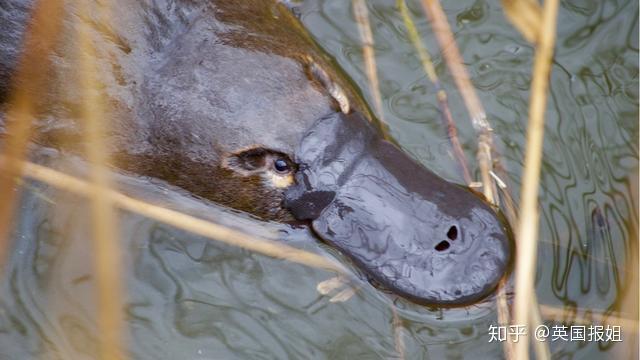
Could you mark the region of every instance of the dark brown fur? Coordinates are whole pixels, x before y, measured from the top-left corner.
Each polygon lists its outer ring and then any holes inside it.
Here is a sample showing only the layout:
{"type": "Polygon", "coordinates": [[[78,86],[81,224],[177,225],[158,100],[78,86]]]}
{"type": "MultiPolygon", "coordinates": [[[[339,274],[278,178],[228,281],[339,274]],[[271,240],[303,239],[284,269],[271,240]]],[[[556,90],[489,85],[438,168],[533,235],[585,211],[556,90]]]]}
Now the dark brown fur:
{"type": "MultiPolygon", "coordinates": [[[[293,218],[282,206],[283,188],[264,181],[272,170],[267,163],[258,171],[249,172],[241,166],[223,166],[230,156],[237,156],[251,147],[263,148],[290,161],[304,131],[319,118],[337,110],[336,101],[326,89],[327,79],[340,88],[355,106],[366,112],[358,94],[325,53],[319,48],[294,15],[279,1],[257,0],[231,1],[149,0],[113,0],[111,8],[112,16],[108,24],[103,17],[78,16],[76,7],[67,6],[59,42],[52,55],[49,88],[41,90],[37,122],[38,143],[82,154],[86,148],[80,109],[82,98],[76,69],[78,60],[76,34],[78,22],[83,21],[91,27],[91,41],[96,50],[97,74],[108,110],[103,116],[109,123],[108,137],[114,167],[134,173],[161,179],[199,196],[255,215],[265,220],[288,221],[293,218]],[[323,73],[322,79],[315,79],[314,73],[323,73]]],[[[23,28],[12,23],[17,19],[26,19],[24,11],[32,5],[30,0],[12,0],[6,14],[0,12],[0,28],[13,30],[10,39],[19,39],[23,28]]],[[[18,40],[4,43],[0,51],[4,68],[13,67],[18,40]]],[[[10,71],[1,70],[5,81],[10,71]]]]}

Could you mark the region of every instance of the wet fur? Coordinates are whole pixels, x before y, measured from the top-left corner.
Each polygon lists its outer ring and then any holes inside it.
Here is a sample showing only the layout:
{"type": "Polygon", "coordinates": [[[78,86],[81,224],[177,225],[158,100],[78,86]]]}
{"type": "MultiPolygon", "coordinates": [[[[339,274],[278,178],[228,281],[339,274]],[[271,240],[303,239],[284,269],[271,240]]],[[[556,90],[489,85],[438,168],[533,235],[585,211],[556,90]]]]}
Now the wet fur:
{"type": "MultiPolygon", "coordinates": [[[[109,106],[108,121],[112,163],[114,167],[142,175],[162,179],[194,194],[255,215],[265,220],[288,221],[293,218],[282,206],[282,189],[275,187],[258,174],[224,166],[229,154],[237,154],[254,145],[293,157],[293,152],[305,130],[317,119],[337,110],[334,92],[340,88],[340,103],[359,98],[336,72],[331,59],[319,49],[299,22],[283,4],[275,1],[265,1],[113,0],[111,24],[106,24],[101,17],[81,17],[70,3],[65,4],[63,31],[50,61],[50,86],[32,95],[39,100],[36,124],[38,143],[81,154],[86,147],[79,111],[81,99],[76,72],[75,31],[78,21],[84,21],[91,26],[92,43],[97,53],[97,76],[104,90],[103,97],[109,106]],[[313,73],[324,75],[320,79],[314,78],[313,73]]],[[[0,84],[9,84],[19,58],[21,40],[33,1],[11,0],[0,2],[0,29],[11,29],[0,36],[0,84]]],[[[8,86],[0,87],[0,101],[7,92],[8,86]]]]}

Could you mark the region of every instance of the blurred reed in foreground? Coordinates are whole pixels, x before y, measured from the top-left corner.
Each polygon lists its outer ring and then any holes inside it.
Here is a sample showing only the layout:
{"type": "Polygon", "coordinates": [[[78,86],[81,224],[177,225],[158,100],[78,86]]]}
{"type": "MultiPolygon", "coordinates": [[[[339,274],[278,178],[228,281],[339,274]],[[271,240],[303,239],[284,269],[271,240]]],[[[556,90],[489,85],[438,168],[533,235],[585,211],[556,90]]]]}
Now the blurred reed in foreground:
{"type": "MultiPolygon", "coordinates": [[[[237,230],[201,219],[176,211],[151,204],[147,202],[130,197],[112,189],[101,189],[114,205],[120,209],[133,212],[195,234],[230,245],[239,247],[275,258],[291,261],[300,264],[346,275],[350,274],[345,267],[320,255],[277,242],[249,235],[237,230]]],[[[51,185],[74,194],[89,197],[96,188],[95,184],[48,167],[25,161],[23,165],[23,176],[51,185]]],[[[4,166],[7,157],[0,156],[0,165],[4,166]]]]}
{"type": "MultiPolygon", "coordinates": [[[[106,137],[109,113],[100,95],[100,85],[95,77],[97,72],[96,64],[98,60],[89,35],[90,28],[84,19],[88,17],[91,10],[88,4],[81,0],[76,2],[80,10],[80,19],[76,22],[77,46],[79,65],[80,92],[83,97],[81,111],[86,141],[86,152],[90,167],[90,174],[92,190],[89,195],[91,202],[92,235],[94,243],[94,251],[98,306],[97,322],[100,334],[100,358],[105,359],[119,359],[124,357],[124,330],[122,265],[118,223],[113,203],[106,190],[112,186],[112,180],[107,165],[108,161],[106,137]]],[[[103,23],[110,24],[109,11],[104,9],[100,13],[103,23]]]]}
{"type": "Polygon", "coordinates": [[[24,46],[14,75],[10,93],[6,104],[5,119],[5,130],[6,134],[3,147],[0,153],[5,155],[6,159],[0,173],[0,205],[0,276],[3,272],[7,253],[11,246],[10,240],[15,206],[20,194],[19,179],[22,172],[22,161],[25,157],[35,115],[35,100],[46,86],[46,80],[50,65],[48,60],[62,26],[63,6],[61,0],[40,0],[34,5],[31,20],[26,28],[23,42],[24,46]]]}

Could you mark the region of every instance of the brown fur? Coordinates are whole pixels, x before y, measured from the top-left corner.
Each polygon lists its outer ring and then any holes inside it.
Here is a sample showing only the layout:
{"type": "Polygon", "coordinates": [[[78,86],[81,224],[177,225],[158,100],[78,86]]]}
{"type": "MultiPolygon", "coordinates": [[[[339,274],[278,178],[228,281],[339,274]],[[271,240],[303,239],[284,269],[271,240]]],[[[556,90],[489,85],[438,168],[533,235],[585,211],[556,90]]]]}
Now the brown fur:
{"type": "MultiPolygon", "coordinates": [[[[59,44],[53,49],[50,88],[41,90],[38,118],[35,123],[40,143],[76,153],[84,153],[86,146],[82,125],[81,96],[77,71],[76,32],[79,21],[91,27],[90,40],[96,51],[96,74],[108,112],[102,113],[110,128],[106,136],[111,146],[112,165],[120,169],[164,180],[196,195],[250,213],[267,220],[288,221],[292,217],[282,206],[284,180],[274,183],[271,164],[275,153],[291,160],[305,130],[318,119],[336,111],[335,89],[356,108],[366,113],[366,107],[330,57],[320,49],[295,16],[280,1],[266,0],[227,1],[223,0],[113,0],[111,23],[104,23],[105,18],[78,16],[76,7],[66,7],[59,44]],[[250,169],[228,161],[248,148],[265,148],[264,159],[253,158],[263,166],[250,169]]],[[[10,0],[10,5],[19,4],[6,18],[26,20],[31,0],[10,0]]],[[[0,56],[13,59],[16,42],[0,48],[0,56]]],[[[8,27],[12,38],[19,39],[22,27],[8,27]]],[[[6,81],[10,71],[1,70],[0,81],[6,81]]],[[[4,13],[0,12],[0,25],[7,24],[4,13]]]]}
{"type": "Polygon", "coordinates": [[[145,176],[158,177],[174,185],[187,190],[199,197],[205,198],[229,207],[248,212],[264,220],[286,222],[295,220],[289,212],[282,207],[283,195],[283,190],[267,185],[259,173],[245,175],[233,170],[212,164],[208,167],[204,167],[200,164],[178,154],[149,156],[145,155],[136,156],[128,154],[120,154],[115,157],[115,161],[118,166],[132,172],[145,176]]]}

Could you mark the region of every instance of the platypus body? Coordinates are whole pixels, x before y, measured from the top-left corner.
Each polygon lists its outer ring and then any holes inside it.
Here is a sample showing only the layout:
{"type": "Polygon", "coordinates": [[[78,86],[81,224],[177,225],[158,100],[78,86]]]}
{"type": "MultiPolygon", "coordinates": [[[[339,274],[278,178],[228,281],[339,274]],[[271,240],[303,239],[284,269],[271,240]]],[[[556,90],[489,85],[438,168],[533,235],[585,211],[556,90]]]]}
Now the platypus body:
{"type": "MultiPolygon", "coordinates": [[[[95,3],[88,7],[94,10],[84,14],[70,2],[64,5],[63,29],[48,60],[43,58],[43,66],[52,66],[47,87],[38,92],[37,143],[80,153],[85,147],[79,110],[81,100],[76,69],[78,54],[74,41],[79,24],[88,26],[91,42],[97,53],[96,69],[104,101],[108,106],[110,155],[114,168],[164,180],[199,196],[271,221],[307,221],[321,239],[343,251],[368,275],[391,290],[419,303],[454,305],[473,303],[491,292],[507,269],[511,250],[506,227],[490,206],[466,188],[447,182],[415,162],[394,145],[382,139],[364,102],[347,78],[302,27],[299,21],[281,1],[115,0],[100,14],[95,3]]],[[[29,29],[29,13],[36,4],[26,0],[0,1],[0,29],[11,29],[0,37],[0,83],[0,98],[5,100],[19,83],[12,76],[19,67],[23,33],[29,29]]]]}

